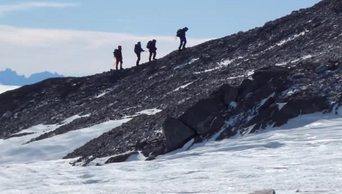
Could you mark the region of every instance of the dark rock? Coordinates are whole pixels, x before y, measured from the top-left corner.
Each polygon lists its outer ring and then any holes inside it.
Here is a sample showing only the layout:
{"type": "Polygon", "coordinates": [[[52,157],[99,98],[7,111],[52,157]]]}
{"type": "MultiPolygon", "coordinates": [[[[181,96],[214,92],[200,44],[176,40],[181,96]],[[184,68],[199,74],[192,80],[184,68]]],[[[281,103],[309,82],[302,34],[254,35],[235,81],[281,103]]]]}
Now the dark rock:
{"type": "Polygon", "coordinates": [[[238,97],[238,103],[242,99],[249,93],[257,89],[258,87],[256,83],[257,82],[253,82],[255,81],[248,79],[246,79],[240,84],[238,94],[239,94],[238,97]]]}
{"type": "Polygon", "coordinates": [[[267,83],[270,79],[272,79],[280,77],[287,77],[287,76],[289,73],[291,71],[285,68],[277,67],[267,67],[269,68],[264,68],[260,69],[253,74],[252,77],[254,81],[255,81],[257,86],[260,86],[267,83]]]}
{"type": "Polygon", "coordinates": [[[14,134],[8,137],[7,139],[16,137],[20,137],[33,134],[34,133],[27,132],[25,133],[14,134]]]}
{"type": "Polygon", "coordinates": [[[297,73],[293,75],[292,75],[290,79],[300,79],[305,78],[305,75],[302,73],[297,73]]]}
{"type": "Polygon", "coordinates": [[[135,154],[139,154],[138,152],[134,151],[126,153],[125,153],[118,155],[112,157],[108,159],[105,163],[105,164],[112,163],[117,163],[124,162],[131,156],[135,154]]]}
{"type": "Polygon", "coordinates": [[[315,70],[315,72],[319,74],[320,73],[327,71],[329,68],[329,66],[327,65],[323,65],[325,64],[318,66],[315,70]]]}
{"type": "Polygon", "coordinates": [[[222,118],[220,118],[219,112],[225,109],[227,107],[226,106],[223,102],[218,99],[214,98],[208,98],[210,99],[201,100],[192,107],[185,112],[179,119],[185,124],[195,130],[197,134],[202,135],[206,135],[210,133],[213,133],[217,131],[222,127],[224,123],[222,118]]]}
{"type": "MultiPolygon", "coordinates": [[[[258,114],[246,123],[245,127],[255,125],[251,131],[249,132],[254,132],[259,129],[261,128],[264,129],[268,126],[278,111],[278,107],[277,105],[273,103],[269,105],[270,102],[266,102],[266,104],[258,110],[258,114]]],[[[270,101],[274,102],[273,101],[272,97],[269,101],[270,101]]]]}
{"type": "Polygon", "coordinates": [[[333,7],[333,11],[337,14],[341,14],[342,12],[342,3],[340,1],[336,0],[335,1],[337,2],[334,2],[333,7]]]}
{"type": "Polygon", "coordinates": [[[231,104],[230,103],[237,100],[238,92],[238,88],[236,87],[230,86],[232,85],[225,84],[217,91],[219,92],[214,93],[214,96],[216,96],[220,98],[222,98],[222,100],[227,106],[231,104]]]}
{"type": "Polygon", "coordinates": [[[2,116],[3,118],[8,119],[13,116],[13,113],[10,111],[5,112],[2,116]]]}
{"type": "Polygon", "coordinates": [[[317,96],[309,96],[307,97],[296,97],[292,99],[289,100],[284,107],[275,114],[274,118],[275,124],[273,125],[277,127],[286,123],[290,119],[303,114],[307,114],[325,110],[329,108],[329,103],[328,105],[327,100],[325,97],[317,96]]]}
{"type": "Polygon", "coordinates": [[[147,161],[151,161],[156,159],[156,156],[152,155],[148,156],[145,160],[147,161]]]}
{"type": "Polygon", "coordinates": [[[172,118],[169,117],[164,121],[163,126],[163,133],[166,139],[166,142],[167,150],[170,151],[177,149],[183,146],[184,144],[195,136],[195,132],[194,131],[179,120],[172,118]]]}
{"type": "Polygon", "coordinates": [[[250,193],[251,194],[276,194],[275,190],[271,189],[268,189],[264,190],[257,191],[250,193]]]}

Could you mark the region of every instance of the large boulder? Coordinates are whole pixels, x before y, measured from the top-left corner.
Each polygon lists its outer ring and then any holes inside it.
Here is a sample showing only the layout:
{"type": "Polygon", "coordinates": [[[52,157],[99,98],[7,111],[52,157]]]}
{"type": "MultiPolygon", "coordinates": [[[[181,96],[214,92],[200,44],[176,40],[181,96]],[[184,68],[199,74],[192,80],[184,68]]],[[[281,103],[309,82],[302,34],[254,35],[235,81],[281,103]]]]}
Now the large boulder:
{"type": "Polygon", "coordinates": [[[251,194],[276,194],[275,190],[271,189],[268,189],[264,190],[257,191],[250,193],[251,194]]]}
{"type": "Polygon", "coordinates": [[[167,151],[171,151],[177,149],[181,147],[188,141],[194,137],[196,132],[179,120],[174,118],[169,117],[164,121],[163,126],[163,133],[166,139],[166,147],[167,151]]]}
{"type": "Polygon", "coordinates": [[[243,80],[239,87],[238,93],[238,97],[237,100],[240,101],[249,93],[257,89],[258,87],[256,83],[257,82],[253,82],[255,81],[248,79],[244,79],[246,80],[243,80]]]}
{"type": "Polygon", "coordinates": [[[290,71],[290,70],[287,69],[282,67],[267,67],[257,70],[252,76],[253,80],[257,83],[258,86],[262,86],[262,85],[267,83],[268,81],[272,79],[276,79],[280,77],[287,77],[290,71]]]}
{"type": "Polygon", "coordinates": [[[202,136],[206,136],[213,133],[217,132],[223,126],[224,122],[224,120],[220,114],[222,110],[225,110],[226,106],[219,98],[211,98],[207,99],[201,100],[199,102],[185,112],[179,119],[185,124],[195,130],[198,135],[202,136]]]}
{"type": "Polygon", "coordinates": [[[234,87],[228,84],[225,84],[221,86],[217,91],[213,93],[213,96],[218,98],[221,99],[224,104],[228,106],[232,101],[236,101],[237,100],[238,92],[238,88],[236,87],[234,87]]]}
{"type": "Polygon", "coordinates": [[[274,119],[274,127],[278,127],[286,123],[290,119],[298,116],[302,114],[308,114],[316,112],[322,111],[329,108],[329,103],[328,105],[327,100],[325,97],[317,96],[303,96],[299,97],[296,97],[291,99],[275,114],[274,119]]]}

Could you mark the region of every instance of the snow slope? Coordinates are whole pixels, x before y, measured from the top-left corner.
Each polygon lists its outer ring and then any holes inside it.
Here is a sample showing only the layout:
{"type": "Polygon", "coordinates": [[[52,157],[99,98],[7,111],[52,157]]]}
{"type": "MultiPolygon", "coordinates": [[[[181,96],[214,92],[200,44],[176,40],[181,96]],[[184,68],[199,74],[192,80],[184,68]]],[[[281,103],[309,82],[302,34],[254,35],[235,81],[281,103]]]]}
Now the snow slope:
{"type": "Polygon", "coordinates": [[[12,90],[20,87],[18,86],[14,86],[0,85],[0,94],[10,90],[12,90]]]}
{"type": "MultiPolygon", "coordinates": [[[[271,129],[262,133],[233,138],[218,142],[211,141],[197,145],[184,152],[178,151],[159,157],[153,161],[136,161],[102,166],[76,167],[69,166],[69,160],[48,160],[24,161],[20,160],[0,163],[0,188],[3,193],[9,194],[50,193],[54,194],[67,193],[91,194],[96,193],[106,194],[113,193],[184,193],[188,192],[203,193],[215,193],[246,194],[252,191],[265,188],[273,188],[277,190],[277,194],[324,194],[337,194],[342,193],[342,111],[340,110],[339,115],[327,114],[314,114],[298,117],[282,128],[275,130],[271,129]]],[[[14,146],[10,139],[1,141],[1,150],[9,146],[14,146]]],[[[1,157],[6,157],[6,153],[1,153],[1,157]]]]}
{"type": "MultiPolygon", "coordinates": [[[[22,131],[16,134],[19,137],[15,137],[4,140],[0,138],[0,165],[14,163],[25,163],[37,161],[42,161],[60,159],[80,146],[108,131],[130,120],[129,118],[118,120],[112,120],[90,127],[73,131],[50,138],[32,142],[29,143],[30,140],[64,125],[69,123],[82,116],[75,115],[75,116],[68,118],[59,125],[38,125],[22,131]]],[[[88,117],[88,115],[83,116],[84,117],[88,117]]]]}

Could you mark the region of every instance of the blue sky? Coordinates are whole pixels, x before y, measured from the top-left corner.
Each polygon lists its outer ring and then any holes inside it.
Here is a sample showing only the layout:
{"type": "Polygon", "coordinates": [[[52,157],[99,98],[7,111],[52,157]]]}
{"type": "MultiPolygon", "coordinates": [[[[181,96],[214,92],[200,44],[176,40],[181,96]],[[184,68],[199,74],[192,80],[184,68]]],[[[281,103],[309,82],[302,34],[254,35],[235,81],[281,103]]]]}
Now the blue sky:
{"type": "Polygon", "coordinates": [[[0,40],[0,57],[6,57],[0,64],[0,70],[9,67],[25,74],[29,74],[37,71],[49,70],[71,75],[85,75],[107,70],[111,68],[112,62],[111,51],[116,44],[126,44],[126,67],[132,66],[135,57],[129,53],[135,41],[145,41],[154,37],[160,38],[160,56],[172,51],[179,44],[174,38],[175,33],[178,28],[186,26],[190,29],[188,33],[190,40],[189,45],[193,45],[211,38],[217,38],[262,25],[266,22],[286,15],[297,9],[309,7],[320,1],[318,0],[187,0],[52,0],[47,1],[37,0],[0,0],[0,32],[12,34],[10,40],[0,40]],[[29,52],[28,59],[24,60],[14,59],[15,55],[8,52],[15,51],[16,45],[20,52],[29,52]],[[52,53],[57,46],[65,48],[56,50],[62,53],[58,55],[52,53]],[[63,61],[60,56],[66,56],[62,52],[68,52],[69,56],[63,61]],[[85,51],[84,47],[90,45],[98,46],[85,51]],[[66,70],[64,66],[74,66],[73,71],[66,70]],[[78,71],[80,64],[89,68],[78,71]],[[96,52],[107,53],[107,55],[102,55],[96,52]],[[101,38],[97,42],[97,36],[101,38]],[[108,45],[104,45],[108,39],[108,45]],[[80,53],[77,53],[78,45],[80,53]],[[92,59],[86,59],[91,55],[92,59]]]}

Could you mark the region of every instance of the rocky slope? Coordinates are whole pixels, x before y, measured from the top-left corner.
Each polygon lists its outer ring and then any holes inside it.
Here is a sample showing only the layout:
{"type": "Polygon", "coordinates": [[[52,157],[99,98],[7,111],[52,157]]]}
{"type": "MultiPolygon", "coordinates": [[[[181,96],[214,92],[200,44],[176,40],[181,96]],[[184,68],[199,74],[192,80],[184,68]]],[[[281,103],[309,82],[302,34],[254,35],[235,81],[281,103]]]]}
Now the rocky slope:
{"type": "Polygon", "coordinates": [[[117,162],[126,160],[130,155],[140,152],[149,159],[181,147],[190,140],[201,141],[209,138],[216,139],[228,138],[234,135],[256,132],[270,126],[279,126],[298,115],[321,111],[336,111],[342,102],[342,2],[335,0],[325,0],[311,8],[297,11],[286,17],[267,23],[262,27],[207,42],[181,52],[174,52],[159,60],[119,72],[107,72],[87,77],[50,79],[31,86],[26,86],[14,91],[10,91],[0,95],[0,138],[10,138],[17,135],[22,130],[38,124],[55,124],[75,115],[84,116],[27,142],[29,143],[112,120],[120,119],[127,116],[132,118],[129,122],[102,135],[67,155],[66,158],[80,157],[79,162],[86,164],[97,158],[108,157],[108,162],[117,162]],[[154,110],[154,114],[137,114],[145,110],[154,110]]]}

